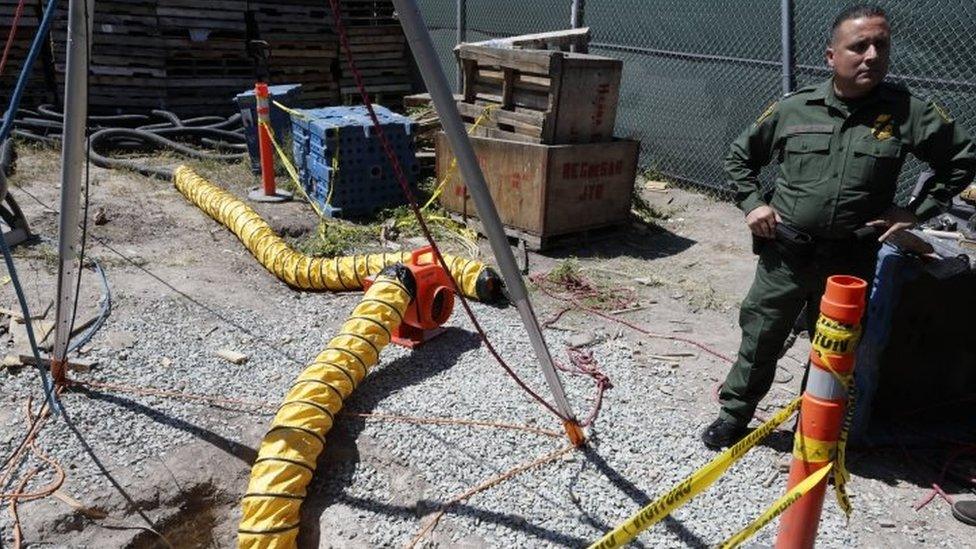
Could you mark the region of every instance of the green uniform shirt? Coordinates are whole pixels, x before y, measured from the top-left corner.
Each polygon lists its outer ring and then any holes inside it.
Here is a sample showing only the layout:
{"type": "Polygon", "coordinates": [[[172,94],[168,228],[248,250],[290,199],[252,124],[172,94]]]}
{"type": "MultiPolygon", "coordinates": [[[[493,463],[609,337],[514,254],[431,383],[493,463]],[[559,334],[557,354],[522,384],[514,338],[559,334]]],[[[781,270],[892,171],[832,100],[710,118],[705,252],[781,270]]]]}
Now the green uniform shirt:
{"type": "Polygon", "coordinates": [[[737,205],[746,213],[765,203],[758,178],[761,167],[776,159],[780,169],[769,205],[789,224],[817,236],[841,239],[881,214],[893,204],[899,174],[908,152],[929,164],[935,173],[927,195],[914,206],[915,214],[923,220],[941,213],[955,196],[969,184],[976,170],[976,147],[967,132],[958,126],[936,105],[922,101],[900,86],[882,82],[870,95],[855,102],[844,102],[834,94],[832,80],[819,85],[803,88],[774,104],[732,144],[725,161],[726,172],[734,187],[737,205]]]}

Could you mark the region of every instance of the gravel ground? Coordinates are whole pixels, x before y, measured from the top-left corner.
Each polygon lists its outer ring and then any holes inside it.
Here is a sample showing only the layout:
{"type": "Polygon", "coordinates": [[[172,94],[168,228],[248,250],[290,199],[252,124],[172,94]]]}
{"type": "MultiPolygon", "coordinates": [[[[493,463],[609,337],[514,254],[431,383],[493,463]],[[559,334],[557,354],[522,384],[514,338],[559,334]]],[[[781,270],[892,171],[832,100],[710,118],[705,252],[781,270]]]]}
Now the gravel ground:
{"type": "MultiPolygon", "coordinates": [[[[160,200],[173,238],[130,242],[122,253],[149,258],[143,267],[169,283],[169,288],[139,269],[118,261],[108,270],[115,294],[114,314],[82,356],[99,364],[90,372],[72,374],[76,379],[156,388],[276,404],[307,360],[319,352],[359,297],[295,292],[274,280],[227,234],[167,190],[135,199],[144,205],[160,200]],[[247,362],[237,366],[214,356],[219,348],[246,352],[247,362]]],[[[550,547],[585,546],[715,456],[698,441],[698,433],[716,414],[712,391],[728,365],[682,343],[648,339],[624,327],[575,312],[562,317],[546,334],[559,360],[568,344],[586,343],[612,382],[585,451],[572,452],[453,505],[421,545],[550,547]],[[692,355],[663,361],[650,356],[691,351],[692,355]]],[[[215,407],[181,400],[116,391],[76,391],[62,395],[70,420],[55,418],[42,431],[37,445],[67,469],[64,493],[110,516],[103,520],[89,520],[54,497],[21,505],[21,518],[28,541],[63,547],[162,547],[144,528],[148,520],[179,547],[232,546],[247,472],[270,416],[238,406],[215,407]]],[[[344,415],[333,430],[303,511],[303,546],[388,547],[408,544],[444,504],[477,484],[565,447],[566,438],[506,429],[455,425],[424,425],[344,415]]],[[[459,306],[446,333],[415,352],[392,346],[346,405],[351,412],[484,420],[559,430],[557,420],[519,390],[482,347],[459,306]]],[[[638,287],[645,309],[620,316],[651,330],[698,339],[731,356],[736,345],[734,296],[740,295],[751,260],[738,240],[722,248],[657,254],[631,253],[600,257],[605,251],[574,249],[585,268],[619,273],[604,280],[638,287]],[[709,260],[725,266],[720,280],[709,260]],[[714,278],[707,292],[696,284],[714,278]]],[[[916,514],[910,506],[926,493],[890,454],[853,454],[855,515],[848,524],[828,493],[819,535],[820,547],[929,546],[972,546],[972,530],[953,521],[940,500],[916,514]]],[[[784,492],[791,435],[781,430],[750,452],[706,492],[639,537],[639,545],[650,547],[707,547],[721,542],[753,519],[784,492]]],[[[530,384],[548,396],[515,310],[475,305],[475,311],[500,352],[530,384]]],[[[632,238],[642,246],[664,251],[677,240],[706,241],[709,228],[699,228],[701,219],[737,220],[730,207],[674,191],[696,223],[672,219],[667,232],[632,238]]],[[[27,395],[40,395],[33,370],[1,372],[4,390],[0,402],[0,456],[6,457],[23,434],[22,407],[27,395]]],[[[761,408],[766,415],[789,401],[799,385],[803,342],[784,361],[780,379],[761,408]]],[[[42,253],[25,253],[22,272],[33,300],[42,303],[52,277],[42,253]]],[[[594,392],[590,379],[564,375],[570,400],[581,417],[592,407],[594,392]]],[[[549,319],[562,306],[535,293],[540,316],[549,319]]],[[[125,212],[119,207],[117,232],[104,235],[115,244],[126,242],[125,212]]],[[[98,287],[86,274],[84,304],[93,312],[98,287]]],[[[776,524],[762,530],[749,544],[772,545],[776,524]]],[[[0,514],[3,543],[12,542],[10,517],[0,514]]],[[[552,267],[552,259],[534,257],[534,270],[552,267]]],[[[32,458],[18,470],[18,477],[40,463],[32,458]]],[[[113,255],[95,244],[91,252],[108,260],[113,255]]],[[[27,487],[39,486],[51,478],[45,472],[27,487]]],[[[29,190],[53,193],[38,182],[29,190]]]]}

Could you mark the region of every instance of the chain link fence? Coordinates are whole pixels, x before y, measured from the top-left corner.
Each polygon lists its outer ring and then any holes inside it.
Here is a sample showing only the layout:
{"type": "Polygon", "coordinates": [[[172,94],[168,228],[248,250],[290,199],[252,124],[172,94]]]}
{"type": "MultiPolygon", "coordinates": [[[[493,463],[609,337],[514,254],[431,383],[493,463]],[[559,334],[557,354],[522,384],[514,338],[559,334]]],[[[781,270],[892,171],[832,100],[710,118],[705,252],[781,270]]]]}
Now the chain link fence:
{"type": "MultiPolygon", "coordinates": [[[[918,96],[935,102],[944,109],[961,125],[972,133],[976,133],[976,3],[971,0],[927,0],[920,2],[907,2],[896,0],[874,0],[888,14],[892,29],[892,55],[889,79],[906,85],[918,96]]],[[[838,3],[830,0],[805,0],[795,5],[797,86],[805,86],[824,80],[830,76],[824,58],[829,28],[838,10],[838,3]]],[[[900,180],[898,199],[905,203],[924,165],[910,155],[900,180]]]]}
{"type": "MultiPolygon", "coordinates": [[[[641,165],[646,171],[726,199],[732,198],[722,170],[722,160],[731,141],[783,92],[784,49],[781,3],[771,0],[577,0],[420,0],[419,5],[431,29],[444,67],[450,77],[456,80],[457,68],[452,50],[458,39],[458,6],[465,12],[461,24],[466,42],[569,28],[575,5],[581,26],[591,27],[592,36],[591,53],[624,60],[616,134],[642,141],[641,165]]],[[[934,100],[971,132],[976,129],[976,3],[971,0],[927,0],[915,3],[902,0],[876,0],[889,13],[893,35],[891,78],[907,84],[917,95],[934,100]]],[[[831,0],[789,1],[793,24],[785,42],[794,44],[793,67],[796,88],[820,82],[830,76],[824,58],[830,26],[837,12],[848,3],[831,0]]],[[[910,158],[900,180],[899,198],[905,201],[923,165],[910,158]]],[[[771,182],[775,168],[764,170],[763,179],[771,182]]]]}

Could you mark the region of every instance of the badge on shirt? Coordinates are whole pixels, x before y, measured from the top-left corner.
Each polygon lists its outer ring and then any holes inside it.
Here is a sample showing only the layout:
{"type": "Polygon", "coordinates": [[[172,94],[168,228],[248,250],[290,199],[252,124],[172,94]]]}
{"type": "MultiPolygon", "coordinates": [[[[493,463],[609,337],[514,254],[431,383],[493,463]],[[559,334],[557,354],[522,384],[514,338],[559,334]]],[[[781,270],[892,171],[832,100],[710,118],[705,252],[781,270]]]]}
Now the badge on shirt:
{"type": "Polygon", "coordinates": [[[951,122],[951,119],[946,111],[941,107],[935,103],[931,102],[932,107],[943,120],[943,121],[947,123],[951,122]]]}
{"type": "Polygon", "coordinates": [[[773,114],[779,102],[774,102],[769,105],[767,109],[759,116],[759,117],[754,124],[758,126],[770,116],[773,114]]]}
{"type": "Polygon", "coordinates": [[[894,129],[891,121],[893,116],[889,114],[880,114],[877,118],[872,127],[872,134],[877,140],[882,141],[892,138],[894,129]]]}

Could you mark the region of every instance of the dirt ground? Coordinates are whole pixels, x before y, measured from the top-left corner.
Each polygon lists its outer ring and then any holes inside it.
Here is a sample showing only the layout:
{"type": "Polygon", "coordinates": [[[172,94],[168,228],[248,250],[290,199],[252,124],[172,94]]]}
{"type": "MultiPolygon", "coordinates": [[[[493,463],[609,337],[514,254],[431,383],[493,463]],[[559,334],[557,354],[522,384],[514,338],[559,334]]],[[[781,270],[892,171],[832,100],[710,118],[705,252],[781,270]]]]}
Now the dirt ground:
{"type": "MultiPolygon", "coordinates": [[[[268,274],[228,231],[200,213],[170,185],[129,173],[92,169],[91,215],[102,212],[105,224],[91,224],[88,252],[108,271],[115,302],[110,323],[98,339],[98,349],[137,356],[142,337],[131,326],[152,324],[160,302],[239,305],[240,315],[230,319],[215,317],[179,331],[187,347],[201,346],[214,331],[242,344],[259,338],[246,329],[266,318],[282,318],[281,307],[304,300],[268,274]],[[224,325],[246,323],[237,333],[224,325]]],[[[131,474],[109,440],[92,442],[92,452],[104,461],[106,482],[73,483],[73,463],[63,463],[68,476],[61,498],[51,497],[19,506],[26,539],[37,546],[164,547],[140,520],[149,520],[177,546],[232,546],[239,504],[256,447],[269,419],[237,410],[213,410],[187,403],[186,413],[222,415],[223,436],[192,428],[181,442],[156,445],[141,474],[131,474]],[[107,519],[92,510],[109,510],[107,519]]],[[[699,194],[675,189],[651,190],[640,184],[653,224],[639,223],[620,231],[590,235],[543,254],[527,255],[531,274],[576,264],[582,274],[611,288],[628,288],[636,292],[638,305],[616,316],[654,332],[694,339],[730,357],[738,347],[737,307],[751,280],[754,262],[740,214],[731,205],[699,194]]],[[[857,502],[873,502],[888,514],[856,514],[849,527],[862,547],[907,547],[921,545],[960,547],[973,544],[975,530],[950,519],[946,503],[938,498],[917,513],[913,508],[937,479],[941,462],[919,457],[920,468],[908,463],[896,450],[853,453],[851,490],[857,502]]],[[[656,396],[704,426],[718,412],[712,393],[726,371],[721,361],[707,360],[699,350],[645,337],[623,326],[580,315],[568,315],[556,324],[572,338],[611,337],[635,353],[669,358],[681,378],[681,394],[656,396]]],[[[13,192],[35,232],[50,240],[57,236],[57,154],[22,148],[13,192]]],[[[403,478],[387,498],[394,502],[419,489],[410,470],[368,437],[357,437],[357,429],[339,429],[319,471],[345,467],[354,456],[368,456],[383,475],[403,478]]],[[[53,298],[57,246],[46,240],[16,249],[15,258],[33,310],[44,310],[53,298]]],[[[6,387],[0,400],[0,449],[5,457],[23,433],[22,409],[27,394],[37,394],[33,374],[28,368],[0,369],[0,384],[6,387]]],[[[314,232],[317,222],[308,206],[297,203],[254,206],[281,233],[299,242],[314,232]]],[[[807,348],[801,340],[785,359],[770,399],[760,409],[767,414],[795,392],[807,348]]],[[[200,170],[241,196],[253,182],[244,168],[203,165],[200,170]]],[[[122,436],[140,438],[126,418],[158,412],[111,406],[111,395],[84,405],[104,405],[122,436]]],[[[79,320],[95,316],[101,289],[97,278],[86,270],[79,303],[79,320]]],[[[563,305],[534,290],[533,297],[540,317],[548,319],[561,310],[563,305]]],[[[319,539],[328,539],[330,526],[342,533],[345,507],[319,522],[319,539]]],[[[169,379],[160,373],[158,387],[180,391],[197,390],[192,379],[169,379]]],[[[446,524],[429,539],[433,545],[456,545],[446,524]]],[[[4,284],[0,307],[17,309],[10,284],[4,284]]],[[[281,340],[273,343],[299,365],[305,357],[281,340]]],[[[136,365],[103,361],[98,365],[103,379],[116,367],[132,368],[136,365]]],[[[355,301],[325,296],[324,307],[345,308],[355,301]]],[[[459,543],[468,546],[492,546],[500,543],[484,536],[459,543]]],[[[342,546],[368,546],[372,543],[349,539],[348,525],[342,546]]],[[[82,393],[66,396],[66,407],[90,398],[82,393]]],[[[321,331],[326,334],[339,316],[323,318],[321,331]]],[[[183,416],[176,414],[156,421],[177,425],[183,416]]],[[[3,521],[3,541],[10,542],[9,520],[3,521]]],[[[656,495],[669,486],[643,486],[656,495]]],[[[276,403],[282,394],[271,392],[265,398],[276,403]]],[[[788,459],[787,448],[779,450],[779,462],[788,459]]],[[[9,349],[13,349],[9,334],[3,334],[9,349]]],[[[378,239],[369,247],[383,249],[378,239]]]]}

